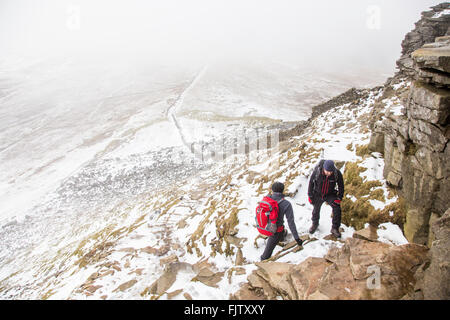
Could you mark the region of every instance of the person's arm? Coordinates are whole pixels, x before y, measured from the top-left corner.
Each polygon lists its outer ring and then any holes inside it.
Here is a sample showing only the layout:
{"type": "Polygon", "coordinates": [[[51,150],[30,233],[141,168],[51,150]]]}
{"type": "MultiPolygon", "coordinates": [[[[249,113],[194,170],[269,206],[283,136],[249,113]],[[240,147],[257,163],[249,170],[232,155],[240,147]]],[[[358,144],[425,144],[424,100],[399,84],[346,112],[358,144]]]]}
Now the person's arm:
{"type": "Polygon", "coordinates": [[[338,193],[337,195],[340,200],[342,200],[344,195],[344,185],[342,173],[341,174],[340,170],[337,170],[337,179],[338,189],[338,193]]]}
{"type": "Polygon", "coordinates": [[[298,233],[296,227],[294,219],[294,215],[292,206],[288,201],[288,204],[286,208],[285,216],[288,223],[288,225],[295,240],[299,239],[298,233]]]}
{"type": "Polygon", "coordinates": [[[308,188],[308,196],[310,203],[313,199],[314,185],[316,171],[315,169],[311,175],[308,188]]]}

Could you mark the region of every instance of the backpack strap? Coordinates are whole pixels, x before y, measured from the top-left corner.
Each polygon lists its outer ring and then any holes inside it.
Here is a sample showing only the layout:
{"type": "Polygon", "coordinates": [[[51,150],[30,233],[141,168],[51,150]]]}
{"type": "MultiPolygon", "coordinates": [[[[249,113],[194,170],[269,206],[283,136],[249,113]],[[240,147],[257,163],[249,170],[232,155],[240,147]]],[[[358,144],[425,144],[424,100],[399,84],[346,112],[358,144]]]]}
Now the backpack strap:
{"type": "Polygon", "coordinates": [[[268,205],[269,207],[269,211],[270,213],[273,209],[271,205],[269,205],[271,204],[265,201],[261,201],[257,203],[262,203],[268,205]]]}
{"type": "Polygon", "coordinates": [[[315,168],[313,172],[314,178],[314,179],[316,182],[318,178],[322,172],[323,166],[323,165],[325,161],[323,158],[322,161],[321,159],[315,168]]]}

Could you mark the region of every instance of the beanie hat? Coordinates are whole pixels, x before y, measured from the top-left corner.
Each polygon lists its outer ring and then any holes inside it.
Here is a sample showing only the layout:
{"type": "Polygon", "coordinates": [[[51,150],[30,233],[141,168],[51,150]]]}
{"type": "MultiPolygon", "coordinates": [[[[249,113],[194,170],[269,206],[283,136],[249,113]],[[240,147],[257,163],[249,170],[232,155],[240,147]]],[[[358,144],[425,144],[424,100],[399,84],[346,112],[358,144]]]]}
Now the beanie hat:
{"type": "Polygon", "coordinates": [[[330,171],[328,172],[334,171],[335,168],[334,163],[332,160],[326,160],[323,165],[323,167],[326,171],[330,171]]]}
{"type": "Polygon", "coordinates": [[[284,184],[280,182],[275,182],[272,186],[272,191],[275,192],[283,193],[284,189],[284,184]]]}

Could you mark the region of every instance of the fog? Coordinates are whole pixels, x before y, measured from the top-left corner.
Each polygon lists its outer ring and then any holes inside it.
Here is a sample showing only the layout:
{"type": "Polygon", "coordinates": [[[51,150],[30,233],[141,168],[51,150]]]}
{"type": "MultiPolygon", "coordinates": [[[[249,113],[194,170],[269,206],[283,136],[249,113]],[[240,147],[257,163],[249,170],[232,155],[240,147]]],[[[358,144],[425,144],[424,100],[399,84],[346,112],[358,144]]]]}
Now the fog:
{"type": "Polygon", "coordinates": [[[284,0],[247,0],[243,1],[195,0],[184,1],[178,0],[145,1],[133,0],[38,0],[0,0],[0,57],[21,56],[29,57],[78,55],[134,61],[173,63],[202,63],[210,60],[241,61],[258,59],[293,63],[297,65],[324,68],[367,68],[391,74],[400,55],[402,38],[413,28],[421,13],[442,1],[420,0],[339,0],[306,1],[284,0]]]}

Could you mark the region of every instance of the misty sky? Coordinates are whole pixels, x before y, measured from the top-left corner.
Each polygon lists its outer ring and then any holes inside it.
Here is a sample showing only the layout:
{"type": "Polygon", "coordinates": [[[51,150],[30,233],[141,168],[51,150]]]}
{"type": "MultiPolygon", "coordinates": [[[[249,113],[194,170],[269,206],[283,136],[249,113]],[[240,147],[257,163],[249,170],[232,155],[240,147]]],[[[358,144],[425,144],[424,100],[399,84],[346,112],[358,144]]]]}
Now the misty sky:
{"type": "Polygon", "coordinates": [[[401,41],[420,17],[420,13],[443,1],[421,0],[331,0],[311,1],[277,0],[150,0],[146,1],[126,0],[0,0],[0,55],[30,56],[79,54],[107,56],[112,55],[132,59],[136,57],[152,60],[167,60],[200,61],[212,59],[267,59],[279,61],[288,61],[311,66],[333,66],[350,64],[387,71],[393,69],[401,51],[401,41]]]}

